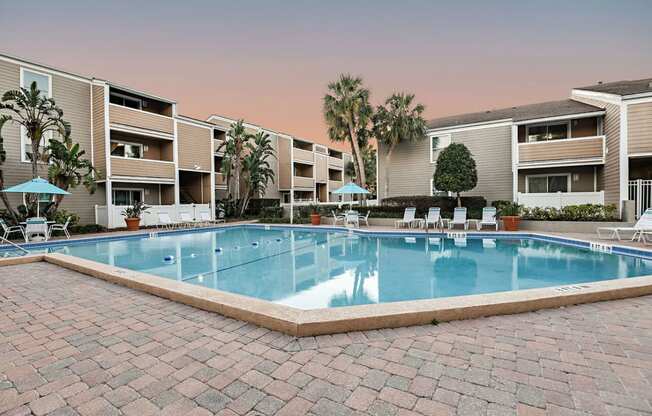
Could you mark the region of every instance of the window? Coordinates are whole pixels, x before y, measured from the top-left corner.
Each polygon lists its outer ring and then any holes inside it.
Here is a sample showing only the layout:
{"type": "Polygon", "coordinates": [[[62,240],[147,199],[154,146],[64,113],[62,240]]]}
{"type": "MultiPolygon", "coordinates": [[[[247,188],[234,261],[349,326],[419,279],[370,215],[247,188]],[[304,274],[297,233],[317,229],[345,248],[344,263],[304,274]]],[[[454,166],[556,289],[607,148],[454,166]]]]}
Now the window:
{"type": "Polygon", "coordinates": [[[143,159],[143,145],[138,143],[130,143],[111,141],[111,156],[115,156],[128,158],[143,159]]]}
{"type": "Polygon", "coordinates": [[[141,99],[135,98],[120,94],[111,92],[110,95],[110,103],[131,108],[137,109],[141,110],[143,106],[143,103],[141,99]]]}
{"type": "Polygon", "coordinates": [[[548,124],[529,126],[526,127],[526,134],[527,142],[536,142],[554,140],[565,139],[569,137],[569,127],[568,122],[562,122],[564,123],[548,124]]]}
{"type": "Polygon", "coordinates": [[[38,88],[43,96],[51,98],[51,76],[49,75],[25,69],[21,69],[21,85],[23,88],[30,89],[32,83],[36,82],[38,88]]]}
{"type": "Polygon", "coordinates": [[[143,190],[139,189],[113,189],[112,193],[113,205],[122,206],[130,206],[137,202],[143,202],[143,190]]]}
{"type": "Polygon", "coordinates": [[[545,193],[568,192],[570,191],[570,174],[562,174],[558,175],[544,175],[526,176],[526,193],[545,193]]]}
{"type": "Polygon", "coordinates": [[[450,145],[451,141],[451,134],[443,134],[445,135],[432,136],[429,138],[430,146],[430,162],[435,164],[437,157],[436,152],[450,145]]]}

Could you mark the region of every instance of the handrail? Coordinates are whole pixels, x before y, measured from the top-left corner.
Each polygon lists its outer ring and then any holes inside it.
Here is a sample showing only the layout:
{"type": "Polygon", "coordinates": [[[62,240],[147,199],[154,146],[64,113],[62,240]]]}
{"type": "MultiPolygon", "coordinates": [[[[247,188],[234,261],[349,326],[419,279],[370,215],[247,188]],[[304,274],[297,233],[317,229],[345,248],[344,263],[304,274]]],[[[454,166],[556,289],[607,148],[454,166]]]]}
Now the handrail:
{"type": "Polygon", "coordinates": [[[0,237],[0,241],[3,241],[16,248],[22,251],[27,254],[30,254],[29,250],[28,250],[13,242],[3,237],[0,237]]]}

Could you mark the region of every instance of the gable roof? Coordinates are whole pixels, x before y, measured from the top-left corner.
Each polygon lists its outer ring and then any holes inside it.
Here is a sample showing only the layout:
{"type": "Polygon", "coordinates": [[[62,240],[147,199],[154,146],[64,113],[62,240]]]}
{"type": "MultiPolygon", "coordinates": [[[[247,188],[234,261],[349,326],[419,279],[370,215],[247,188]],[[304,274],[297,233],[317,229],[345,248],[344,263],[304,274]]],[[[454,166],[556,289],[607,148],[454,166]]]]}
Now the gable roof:
{"type": "Polygon", "coordinates": [[[652,92],[652,78],[645,78],[647,79],[633,80],[627,80],[605,83],[599,83],[595,85],[575,88],[576,89],[617,95],[621,96],[651,92],[652,92]]]}
{"type": "Polygon", "coordinates": [[[487,111],[457,115],[433,119],[427,123],[429,129],[437,129],[503,120],[516,122],[528,120],[594,112],[603,110],[603,108],[598,107],[570,99],[552,101],[487,111]]]}

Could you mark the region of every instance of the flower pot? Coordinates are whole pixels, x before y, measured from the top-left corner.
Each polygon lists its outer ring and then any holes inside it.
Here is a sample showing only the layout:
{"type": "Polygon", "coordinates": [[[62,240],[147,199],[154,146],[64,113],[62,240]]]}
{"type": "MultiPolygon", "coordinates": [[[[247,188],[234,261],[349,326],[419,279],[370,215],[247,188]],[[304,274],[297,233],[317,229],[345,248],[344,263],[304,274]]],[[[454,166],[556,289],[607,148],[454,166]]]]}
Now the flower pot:
{"type": "Polygon", "coordinates": [[[125,218],[125,221],[127,225],[127,230],[130,231],[138,231],[139,229],[140,218],[125,218]]]}
{"type": "Polygon", "coordinates": [[[311,225],[320,225],[321,221],[321,217],[320,214],[311,214],[311,225]]]}
{"type": "Polygon", "coordinates": [[[503,221],[505,231],[518,231],[520,222],[520,217],[518,216],[502,216],[501,218],[503,221]]]}

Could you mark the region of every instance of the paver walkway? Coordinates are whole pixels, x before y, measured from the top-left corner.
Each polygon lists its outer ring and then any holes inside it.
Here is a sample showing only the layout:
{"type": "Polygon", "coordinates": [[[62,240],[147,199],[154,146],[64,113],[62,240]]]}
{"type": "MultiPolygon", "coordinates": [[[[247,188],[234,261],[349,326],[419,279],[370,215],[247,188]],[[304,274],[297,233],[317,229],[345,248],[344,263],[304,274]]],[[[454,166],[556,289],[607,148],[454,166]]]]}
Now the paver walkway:
{"type": "Polygon", "coordinates": [[[22,415],[184,415],[345,415],[360,414],[383,415],[510,415],[625,415],[652,414],[652,296],[523,314],[416,327],[297,339],[72,272],[44,262],[0,268],[0,415],[22,415]]]}

